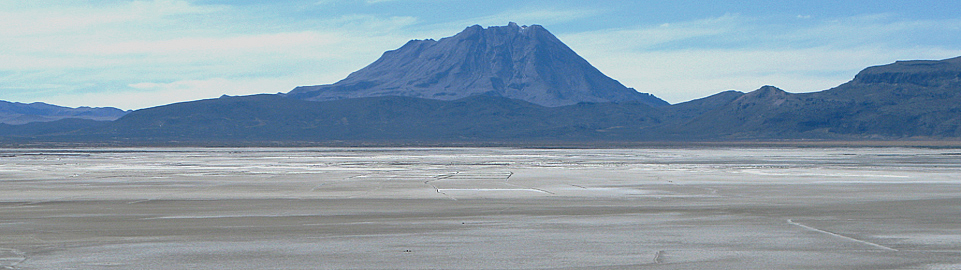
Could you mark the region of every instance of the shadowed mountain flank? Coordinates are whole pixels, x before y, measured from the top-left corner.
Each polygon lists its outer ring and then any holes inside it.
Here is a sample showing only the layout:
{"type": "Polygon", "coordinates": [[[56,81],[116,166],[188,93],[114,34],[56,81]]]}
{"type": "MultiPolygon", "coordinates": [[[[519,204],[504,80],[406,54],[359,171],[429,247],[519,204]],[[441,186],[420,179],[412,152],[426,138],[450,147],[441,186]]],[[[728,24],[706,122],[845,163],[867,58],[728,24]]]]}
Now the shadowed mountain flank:
{"type": "Polygon", "coordinates": [[[597,139],[620,141],[633,139],[638,130],[659,124],[658,110],[646,104],[635,102],[597,104],[585,103],[560,107],[546,107],[515,99],[487,96],[474,96],[452,101],[446,101],[405,97],[376,97],[314,102],[291,99],[275,95],[254,95],[193,101],[139,110],[106,126],[88,129],[78,134],[70,134],[71,138],[82,140],[100,140],[148,142],[153,141],[322,141],[385,142],[530,141],[581,141],[597,139]]]}
{"type": "Polygon", "coordinates": [[[640,101],[653,106],[664,106],[668,103],[652,95],[638,92],[605,75],[598,70],[540,25],[522,26],[511,23],[507,26],[483,28],[477,25],[469,27],[457,35],[437,40],[413,40],[396,50],[386,52],[380,59],[335,84],[299,87],[288,93],[288,97],[313,101],[318,101],[381,96],[401,96],[443,100],[454,100],[476,95],[490,95],[522,100],[543,106],[554,107],[586,102],[594,103],[640,101]]]}
{"type": "Polygon", "coordinates": [[[693,138],[752,139],[818,139],[822,138],[871,139],[912,138],[928,139],[961,138],[961,57],[938,61],[899,61],[892,64],[865,68],[851,81],[829,90],[809,93],[789,93],[771,86],[766,86],[742,96],[714,110],[665,130],[693,138]]]}
{"type": "Polygon", "coordinates": [[[109,121],[116,120],[129,112],[118,109],[110,107],[102,108],[82,107],[74,108],[59,106],[40,102],[28,103],[10,102],[0,100],[0,124],[18,125],[37,122],[50,122],[68,118],[102,121],[109,121]]]}

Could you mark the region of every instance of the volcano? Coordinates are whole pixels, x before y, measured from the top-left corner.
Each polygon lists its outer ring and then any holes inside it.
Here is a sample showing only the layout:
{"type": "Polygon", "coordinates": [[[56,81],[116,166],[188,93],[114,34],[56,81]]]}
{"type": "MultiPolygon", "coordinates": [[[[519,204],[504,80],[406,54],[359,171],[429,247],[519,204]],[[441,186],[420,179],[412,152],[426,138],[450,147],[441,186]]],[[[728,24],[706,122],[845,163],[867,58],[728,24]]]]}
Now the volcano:
{"type": "Polygon", "coordinates": [[[520,26],[515,23],[506,25],[484,28],[478,25],[470,26],[457,35],[437,40],[413,40],[396,50],[386,52],[377,60],[368,66],[351,74],[346,78],[334,84],[298,87],[288,93],[288,97],[311,101],[324,101],[368,97],[397,96],[444,100],[454,100],[477,95],[489,95],[521,100],[548,107],[555,107],[582,103],[641,102],[655,107],[669,105],[666,101],[649,94],[636,91],[605,75],[540,25],[520,26]]]}

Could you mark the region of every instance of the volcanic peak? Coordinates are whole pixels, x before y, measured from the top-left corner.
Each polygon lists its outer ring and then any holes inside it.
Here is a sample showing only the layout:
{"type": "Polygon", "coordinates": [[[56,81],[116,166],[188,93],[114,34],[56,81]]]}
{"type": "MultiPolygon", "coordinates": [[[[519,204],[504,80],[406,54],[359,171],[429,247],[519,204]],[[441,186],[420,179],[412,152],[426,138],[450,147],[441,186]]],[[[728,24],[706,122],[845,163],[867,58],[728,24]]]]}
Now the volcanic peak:
{"type": "Polygon", "coordinates": [[[594,103],[638,101],[654,106],[662,106],[668,103],[652,95],[638,92],[619,83],[600,72],[540,25],[518,26],[515,22],[505,26],[493,26],[486,28],[476,25],[468,27],[456,35],[438,40],[413,40],[398,49],[386,52],[377,61],[334,84],[299,87],[288,93],[288,97],[314,101],[383,96],[402,96],[446,100],[453,100],[475,95],[491,95],[523,100],[543,106],[554,107],[586,102],[594,103]]]}

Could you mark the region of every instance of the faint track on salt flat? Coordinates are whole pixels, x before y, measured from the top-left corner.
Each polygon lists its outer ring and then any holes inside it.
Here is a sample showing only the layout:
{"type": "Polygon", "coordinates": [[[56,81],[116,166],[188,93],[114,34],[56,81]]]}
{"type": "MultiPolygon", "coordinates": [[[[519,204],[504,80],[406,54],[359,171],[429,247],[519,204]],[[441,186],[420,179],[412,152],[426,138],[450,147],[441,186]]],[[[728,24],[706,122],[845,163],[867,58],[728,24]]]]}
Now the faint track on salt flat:
{"type": "Polygon", "coordinates": [[[458,200],[444,191],[529,191],[555,195],[555,193],[547,190],[531,187],[518,185],[510,182],[510,178],[515,174],[511,171],[503,172],[485,172],[481,171],[469,172],[463,172],[457,171],[457,172],[435,175],[432,180],[423,181],[424,183],[434,189],[436,193],[442,194],[452,200],[458,200]],[[492,183],[499,182],[499,184],[517,188],[504,188],[500,187],[488,188],[441,188],[433,183],[447,180],[468,180],[492,183]],[[503,177],[501,181],[499,177],[503,177]]]}
{"type": "Polygon", "coordinates": [[[839,238],[855,242],[872,246],[878,248],[890,251],[899,251],[893,248],[882,245],[875,243],[862,240],[846,236],[836,233],[820,229],[802,224],[795,222],[791,219],[786,219],[787,223],[793,225],[803,228],[807,230],[821,233],[833,236],[839,238]]]}
{"type": "Polygon", "coordinates": [[[533,187],[520,186],[520,185],[513,184],[509,182],[510,178],[510,177],[514,175],[513,171],[509,171],[508,173],[509,173],[504,180],[504,183],[508,185],[518,187],[520,188],[533,190],[553,195],[557,195],[555,193],[545,190],[533,187]]]}
{"type": "Polygon", "coordinates": [[[460,174],[459,170],[458,172],[451,173],[434,176],[434,179],[425,181],[426,182],[423,183],[428,185],[434,189],[436,193],[441,194],[452,200],[456,201],[457,199],[450,195],[444,192],[439,188],[431,182],[447,179],[448,179],[458,174],[460,174]]]}

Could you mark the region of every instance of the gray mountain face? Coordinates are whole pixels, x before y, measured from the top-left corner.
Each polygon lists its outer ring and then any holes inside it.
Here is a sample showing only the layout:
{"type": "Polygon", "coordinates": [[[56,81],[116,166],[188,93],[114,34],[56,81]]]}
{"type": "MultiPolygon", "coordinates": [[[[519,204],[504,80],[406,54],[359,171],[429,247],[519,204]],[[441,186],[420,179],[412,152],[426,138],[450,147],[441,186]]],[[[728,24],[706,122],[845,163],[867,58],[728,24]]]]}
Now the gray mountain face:
{"type": "Polygon", "coordinates": [[[319,101],[382,96],[401,96],[445,100],[454,100],[476,95],[490,95],[522,100],[543,106],[554,107],[586,102],[593,103],[639,101],[654,106],[664,106],[668,103],[652,95],[638,92],[603,74],[540,25],[526,27],[511,23],[507,26],[485,28],[475,25],[454,36],[437,40],[412,40],[397,50],[385,52],[380,59],[335,84],[298,87],[288,93],[288,97],[312,101],[319,101]]]}
{"type": "Polygon", "coordinates": [[[957,57],[938,61],[929,60],[898,61],[892,64],[879,66],[870,67],[858,73],[852,83],[857,84],[910,84],[919,86],[930,87],[957,86],[961,85],[961,57],[957,57]]]}
{"type": "Polygon", "coordinates": [[[829,90],[809,93],[789,93],[777,88],[769,86],[741,95],[729,103],[675,127],[673,132],[700,139],[706,138],[751,139],[842,138],[846,139],[913,138],[937,139],[961,137],[961,57],[943,60],[901,61],[891,64],[866,68],[851,81],[829,90]]]}
{"type": "Polygon", "coordinates": [[[73,108],[65,107],[38,102],[28,104],[16,102],[9,102],[0,100],[0,123],[13,125],[17,125],[38,122],[49,122],[68,118],[83,119],[101,121],[113,121],[127,114],[129,112],[111,107],[101,108],[83,107],[73,108]]]}

